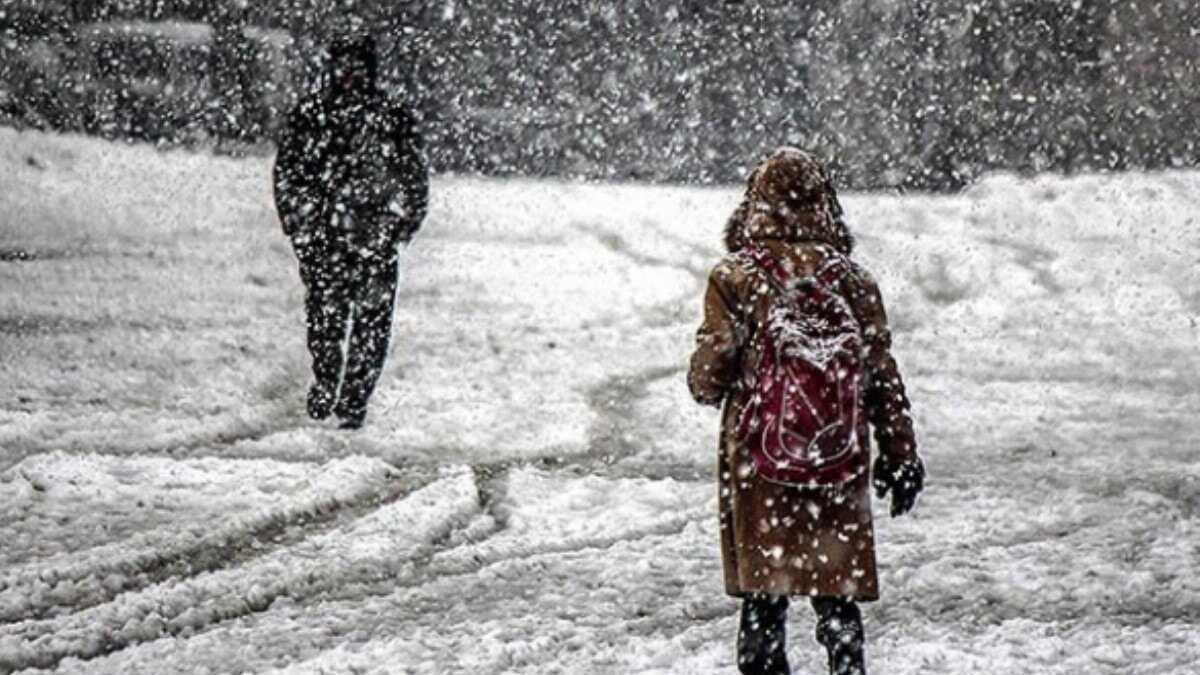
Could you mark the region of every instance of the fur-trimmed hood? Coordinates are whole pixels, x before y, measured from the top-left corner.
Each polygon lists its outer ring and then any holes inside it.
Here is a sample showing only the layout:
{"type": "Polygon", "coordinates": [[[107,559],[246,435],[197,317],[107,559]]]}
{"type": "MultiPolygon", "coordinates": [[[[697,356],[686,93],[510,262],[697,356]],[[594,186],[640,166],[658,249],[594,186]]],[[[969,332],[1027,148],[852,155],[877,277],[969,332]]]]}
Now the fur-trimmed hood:
{"type": "Polygon", "coordinates": [[[787,145],[774,151],[750,175],[742,201],[726,223],[724,239],[727,250],[731,252],[741,250],[749,240],[778,239],[786,241],[819,241],[833,246],[846,256],[852,252],[853,239],[842,217],[842,209],[827,169],[812,154],[787,145]]]}

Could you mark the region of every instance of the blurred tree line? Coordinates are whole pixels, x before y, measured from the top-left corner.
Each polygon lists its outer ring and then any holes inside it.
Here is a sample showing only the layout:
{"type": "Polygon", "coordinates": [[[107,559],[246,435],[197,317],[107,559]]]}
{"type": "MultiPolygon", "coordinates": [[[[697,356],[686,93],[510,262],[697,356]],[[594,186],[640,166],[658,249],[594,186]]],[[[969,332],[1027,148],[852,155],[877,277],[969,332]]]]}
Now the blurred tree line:
{"type": "Polygon", "coordinates": [[[843,182],[857,188],[955,189],[987,169],[1067,171],[1195,166],[1200,133],[1200,3],[1188,0],[982,0],[948,3],[935,0],[766,0],[759,2],[687,0],[255,0],[0,0],[0,114],[18,123],[175,143],[199,137],[253,141],[272,137],[285,110],[316,77],[323,41],[339,30],[370,29],[383,39],[387,85],[413,102],[423,116],[434,167],[444,171],[702,182],[738,181],[759,154],[785,141],[815,149],[835,163],[843,182]],[[162,62],[157,86],[127,74],[105,75],[104,57],[80,56],[122,21],[170,48],[125,52],[126,61],[162,62]]]}

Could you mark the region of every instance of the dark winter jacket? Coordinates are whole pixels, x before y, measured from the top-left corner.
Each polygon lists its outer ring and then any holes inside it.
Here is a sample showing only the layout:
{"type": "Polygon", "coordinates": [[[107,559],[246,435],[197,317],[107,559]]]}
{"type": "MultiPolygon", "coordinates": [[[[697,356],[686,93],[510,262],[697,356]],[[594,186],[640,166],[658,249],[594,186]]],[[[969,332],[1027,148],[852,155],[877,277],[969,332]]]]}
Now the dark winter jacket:
{"type": "MultiPolygon", "coordinates": [[[[738,252],[747,243],[753,241],[800,275],[813,274],[833,251],[848,256],[852,245],[830,186],[822,197],[791,171],[809,176],[801,158],[777,151],[752,177],[745,201],[729,222],[725,238],[731,252],[711,271],[704,303],[704,320],[698,332],[688,376],[691,393],[701,403],[724,406],[718,461],[722,553],[727,593],[740,596],[756,592],[777,595],[838,596],[870,601],[878,597],[870,492],[869,455],[861,453],[858,478],[840,488],[803,489],[771,483],[756,477],[751,457],[737,444],[735,428],[744,403],[738,389],[758,360],[753,335],[765,322],[769,301],[761,289],[769,287],[763,271],[738,252]]],[[[897,463],[916,458],[915,439],[903,383],[890,350],[890,333],[879,287],[864,270],[856,265],[840,282],[840,290],[850,303],[862,332],[867,382],[863,392],[863,407],[874,430],[878,452],[897,463]]],[[[863,436],[858,447],[869,448],[869,440],[863,436]]]]}
{"type": "Polygon", "coordinates": [[[389,255],[399,243],[408,241],[420,226],[426,212],[428,199],[428,172],[423,153],[423,143],[412,115],[403,104],[388,99],[376,86],[373,44],[366,55],[371,69],[352,91],[334,93],[333,73],[326,73],[321,90],[301,100],[289,115],[279,142],[273,173],[275,202],[284,230],[299,250],[315,240],[346,243],[376,254],[389,255]]]}

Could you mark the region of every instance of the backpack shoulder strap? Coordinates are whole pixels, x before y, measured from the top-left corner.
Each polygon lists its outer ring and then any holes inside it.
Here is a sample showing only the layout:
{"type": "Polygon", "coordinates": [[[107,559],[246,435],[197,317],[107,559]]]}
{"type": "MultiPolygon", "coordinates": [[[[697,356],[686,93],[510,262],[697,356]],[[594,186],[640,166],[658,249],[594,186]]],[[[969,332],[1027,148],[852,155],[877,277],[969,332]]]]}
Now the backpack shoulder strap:
{"type": "Polygon", "coordinates": [[[850,272],[852,265],[848,259],[840,253],[830,250],[822,266],[814,273],[813,277],[822,285],[828,287],[835,287],[838,283],[846,274],[850,272]]]}
{"type": "Polygon", "coordinates": [[[786,289],[792,280],[791,276],[781,264],[766,250],[758,246],[751,245],[744,249],[745,257],[754,264],[767,273],[768,279],[777,290],[786,289]]]}
{"type": "MultiPolygon", "coordinates": [[[[769,251],[757,246],[750,246],[743,250],[746,258],[767,273],[770,280],[779,288],[788,288],[794,277],[785,268],[769,251]]],[[[825,260],[819,269],[810,276],[824,287],[836,287],[837,283],[852,269],[852,264],[845,256],[831,248],[827,248],[825,260]]]]}

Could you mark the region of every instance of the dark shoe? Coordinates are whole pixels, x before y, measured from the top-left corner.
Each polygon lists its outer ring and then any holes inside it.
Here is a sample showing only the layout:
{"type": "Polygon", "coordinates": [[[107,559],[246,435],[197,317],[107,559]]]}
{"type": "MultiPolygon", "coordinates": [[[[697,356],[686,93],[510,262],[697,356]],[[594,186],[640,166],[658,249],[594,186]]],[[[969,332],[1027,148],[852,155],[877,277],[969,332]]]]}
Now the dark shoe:
{"type": "Polygon", "coordinates": [[[787,597],[773,597],[755,594],[743,598],[738,636],[738,670],[744,675],[791,675],[786,655],[786,621],[789,602],[787,597]]]}
{"type": "Polygon", "coordinates": [[[812,603],[817,614],[816,638],[828,651],[830,675],[866,675],[864,651],[864,632],[859,607],[852,601],[839,598],[814,598],[812,603]]]}
{"type": "Polygon", "coordinates": [[[366,415],[366,408],[351,412],[338,412],[338,417],[342,420],[339,425],[339,429],[354,430],[361,428],[364,423],[366,415]]]}
{"type": "Polygon", "coordinates": [[[320,384],[318,383],[312,385],[308,393],[307,402],[307,411],[309,416],[315,420],[322,420],[328,418],[332,412],[335,402],[332,392],[320,384]]]}

